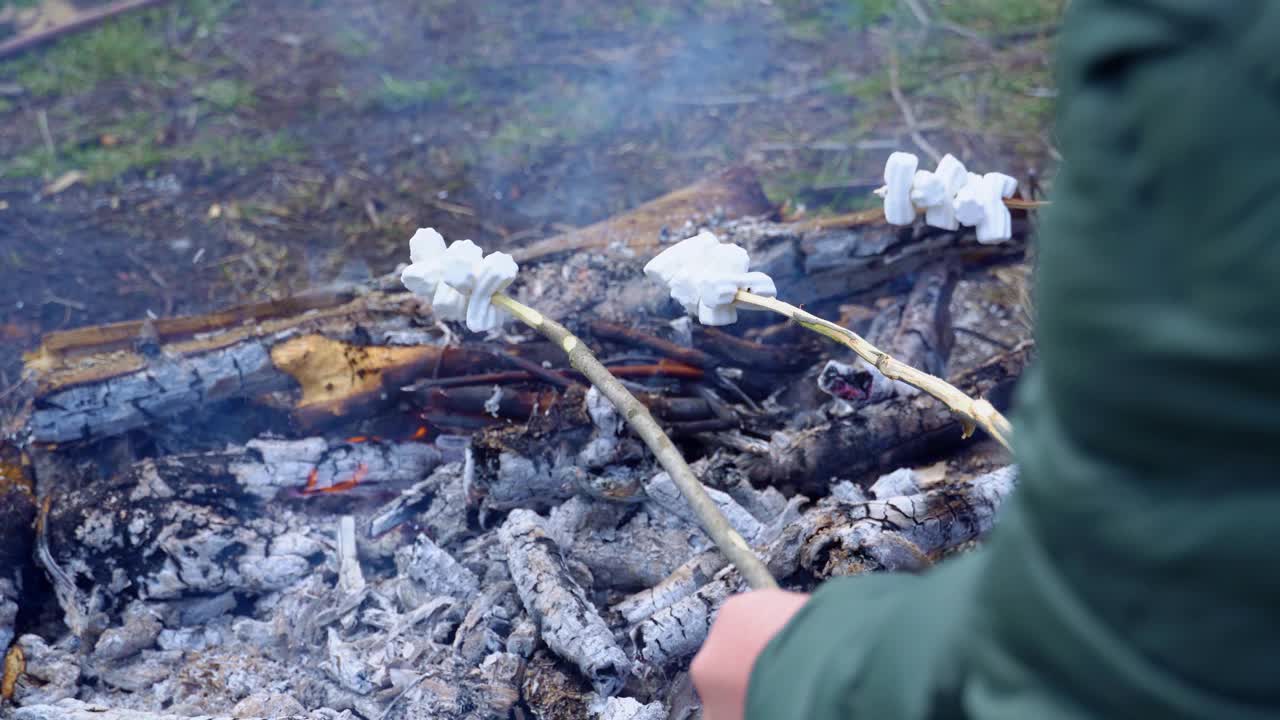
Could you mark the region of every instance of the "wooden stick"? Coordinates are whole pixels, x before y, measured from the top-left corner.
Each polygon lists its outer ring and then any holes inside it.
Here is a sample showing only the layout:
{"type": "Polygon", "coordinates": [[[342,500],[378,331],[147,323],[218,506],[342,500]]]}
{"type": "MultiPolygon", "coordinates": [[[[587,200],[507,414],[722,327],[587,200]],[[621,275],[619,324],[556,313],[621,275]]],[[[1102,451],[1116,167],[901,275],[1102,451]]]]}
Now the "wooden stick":
{"type": "Polygon", "coordinates": [[[753,589],[777,588],[777,584],[762,561],[757,557],[739,533],[734,530],[697,478],[678,450],[646,408],[595,357],[583,342],[562,325],[545,317],[536,311],[503,294],[494,294],[493,304],[505,310],[558,345],[568,356],[571,364],[605,395],[651,450],[679,488],[696,515],[702,528],[738,570],[753,589]]]}
{"type": "Polygon", "coordinates": [[[738,290],[734,302],[776,312],[793,320],[806,328],[845,345],[891,380],[900,380],[920,389],[941,401],[964,420],[965,436],[969,436],[976,426],[980,426],[1007,449],[1012,449],[1009,442],[1011,427],[1007,419],[985,399],[973,399],[943,379],[916,369],[891,357],[854,332],[818,317],[786,302],[738,290]]]}

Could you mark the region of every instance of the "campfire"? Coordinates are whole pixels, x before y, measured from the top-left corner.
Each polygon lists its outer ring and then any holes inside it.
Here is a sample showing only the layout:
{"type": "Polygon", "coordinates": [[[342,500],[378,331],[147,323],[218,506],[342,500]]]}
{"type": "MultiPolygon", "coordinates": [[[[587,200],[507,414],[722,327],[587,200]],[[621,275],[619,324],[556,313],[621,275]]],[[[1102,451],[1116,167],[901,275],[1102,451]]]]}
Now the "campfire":
{"type": "MultiPolygon", "coordinates": [[[[26,360],[29,400],[20,444],[0,455],[0,577],[0,648],[8,648],[0,690],[23,718],[141,719],[188,715],[395,718],[686,718],[699,712],[687,669],[722,601],[748,584],[708,537],[678,484],[560,348],[517,323],[476,334],[444,321],[392,274],[368,284],[321,288],[296,297],[199,316],[129,322],[50,334],[26,360]]],[[[789,302],[853,330],[893,360],[946,379],[963,394],[1003,407],[1034,348],[1012,299],[1030,228],[1024,210],[1014,209],[1008,242],[979,242],[972,229],[888,224],[865,215],[815,223],[775,222],[750,172],[733,171],[594,226],[514,253],[523,265],[510,297],[567,326],[663,427],[729,524],[782,585],[805,588],[833,575],[920,569],[982,537],[1017,476],[1000,444],[927,393],[888,379],[850,350],[771,313],[745,313],[731,327],[708,327],[689,317],[640,271],[664,244],[708,229],[743,248],[789,302]]]]}

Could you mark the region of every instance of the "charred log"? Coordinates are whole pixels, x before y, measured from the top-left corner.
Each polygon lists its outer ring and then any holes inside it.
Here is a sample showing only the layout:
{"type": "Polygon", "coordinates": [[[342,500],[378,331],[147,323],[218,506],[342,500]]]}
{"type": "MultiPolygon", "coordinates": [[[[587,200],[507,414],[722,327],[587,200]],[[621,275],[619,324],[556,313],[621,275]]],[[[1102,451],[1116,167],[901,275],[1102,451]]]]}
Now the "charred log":
{"type": "MultiPolygon", "coordinates": [[[[767,551],[771,571],[784,578],[803,568],[815,578],[888,570],[921,570],[942,554],[983,536],[992,528],[998,508],[1012,490],[1017,470],[1007,467],[963,483],[945,486],[910,495],[855,503],[827,499],[801,515],[767,551]]],[[[707,583],[634,625],[631,632],[638,659],[669,671],[692,655],[702,644],[720,606],[728,596],[744,589],[742,580],[733,568],[723,568],[707,583]]],[[[626,606],[630,617],[637,617],[644,596],[626,606]]],[[[669,585],[686,590],[691,583],[673,579],[669,585]]]]}
{"type": "MultiPolygon", "coordinates": [[[[775,433],[770,441],[768,455],[752,462],[747,470],[754,484],[792,486],[807,494],[824,495],[833,479],[857,479],[955,448],[963,439],[963,431],[955,416],[941,403],[926,395],[900,396],[863,406],[856,413],[803,429],[775,433]]],[[[971,397],[986,397],[999,407],[1031,358],[1032,347],[1029,343],[991,359],[980,367],[960,373],[949,380],[971,397]]]]}
{"type": "Polygon", "coordinates": [[[576,665],[602,695],[611,696],[621,689],[630,673],[630,661],[614,639],[613,635],[565,564],[560,548],[548,535],[540,518],[528,510],[514,510],[498,533],[507,554],[511,574],[523,603],[538,626],[542,638],[554,652],[576,665]]]}

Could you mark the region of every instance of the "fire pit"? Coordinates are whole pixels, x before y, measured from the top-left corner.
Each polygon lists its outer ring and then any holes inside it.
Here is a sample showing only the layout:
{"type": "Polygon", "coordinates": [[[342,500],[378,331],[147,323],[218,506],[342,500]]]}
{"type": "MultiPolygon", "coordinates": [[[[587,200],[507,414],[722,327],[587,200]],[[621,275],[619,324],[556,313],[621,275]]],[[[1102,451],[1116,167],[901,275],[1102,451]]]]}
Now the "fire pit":
{"type": "MultiPolygon", "coordinates": [[[[456,335],[390,278],[206,316],[103,326],[51,335],[26,361],[32,377],[23,448],[0,457],[0,525],[12,538],[0,552],[0,646],[9,646],[2,690],[22,718],[137,719],[192,715],[396,718],[667,718],[697,713],[686,670],[721,602],[746,585],[705,536],[670,478],[552,345],[510,327],[485,338],[456,335]]],[[[511,293],[572,327],[673,436],[723,513],[784,584],[804,588],[833,575],[920,568],[982,536],[1016,476],[998,445],[970,438],[942,403],[878,379],[849,353],[761,314],[727,332],[691,324],[638,270],[652,254],[600,229],[584,251],[571,237],[539,248],[511,293]]],[[[1022,261],[1026,228],[1015,214],[1013,243],[986,246],[967,233],[917,227],[819,227],[704,212],[684,218],[746,247],[792,301],[829,312],[901,361],[935,372],[972,396],[1002,404],[1029,359],[1032,346],[999,268],[1022,261]]],[[[624,229],[653,206],[608,224],[624,229]]]]}

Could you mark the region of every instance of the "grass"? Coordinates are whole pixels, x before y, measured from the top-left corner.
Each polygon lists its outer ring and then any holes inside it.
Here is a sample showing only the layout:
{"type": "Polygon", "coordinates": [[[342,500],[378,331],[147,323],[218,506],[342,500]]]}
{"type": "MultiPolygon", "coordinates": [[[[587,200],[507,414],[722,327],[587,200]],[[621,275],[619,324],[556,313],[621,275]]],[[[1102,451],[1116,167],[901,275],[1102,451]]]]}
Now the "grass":
{"type": "Polygon", "coordinates": [[[374,98],[375,105],[392,110],[399,110],[433,104],[447,102],[451,105],[461,107],[471,102],[473,98],[460,74],[445,67],[442,73],[436,77],[425,79],[404,79],[385,73],[380,78],[381,82],[374,98]]]}
{"type": "Polygon", "coordinates": [[[189,0],[172,9],[162,8],[123,16],[94,29],[64,38],[45,51],[22,57],[8,63],[13,69],[11,78],[37,97],[72,94],[90,89],[107,82],[127,79],[131,85],[157,85],[171,88],[184,77],[192,75],[196,69],[167,46],[166,33],[170,13],[174,13],[174,26],[179,34],[198,38],[207,37],[236,0],[189,0]]]}
{"type": "Polygon", "coordinates": [[[898,0],[841,0],[837,3],[826,0],[775,0],[775,4],[781,9],[787,22],[789,32],[795,38],[801,40],[819,40],[834,34],[846,34],[865,29],[891,16],[900,10],[898,0]]]}
{"type": "Polygon", "coordinates": [[[240,132],[228,134],[218,127],[205,128],[186,143],[166,145],[159,142],[160,119],[148,113],[129,113],[112,123],[67,128],[59,135],[71,138],[58,144],[52,154],[44,144],[34,147],[9,159],[0,169],[0,177],[18,178],[31,177],[50,180],[72,170],[84,172],[86,182],[95,183],[113,180],[131,171],[147,171],[175,163],[197,161],[207,170],[218,168],[249,170],[276,160],[297,158],[301,148],[297,140],[283,130],[250,136],[240,132]]]}
{"type": "Polygon", "coordinates": [[[196,87],[192,91],[193,96],[201,100],[212,109],[222,112],[231,112],[250,108],[254,105],[255,99],[253,87],[245,81],[233,78],[218,78],[196,87]]]}
{"type": "MultiPolygon", "coordinates": [[[[51,151],[46,141],[34,142],[25,151],[15,152],[0,165],[0,177],[36,177],[48,180],[75,169],[85,173],[87,183],[112,180],[130,171],[148,171],[167,164],[196,161],[208,168],[249,169],[277,159],[296,156],[300,145],[287,132],[238,131],[235,124],[219,117],[252,109],[256,101],[254,86],[240,78],[216,76],[217,68],[198,64],[170,47],[168,38],[175,36],[187,47],[211,37],[236,0],[187,0],[168,7],[123,16],[94,29],[70,35],[48,49],[30,53],[6,64],[0,75],[18,84],[47,111],[56,145],[51,151]],[[162,132],[172,119],[171,113],[144,112],[120,113],[110,119],[82,117],[61,99],[91,93],[111,84],[128,87],[130,99],[140,106],[162,104],[203,119],[196,131],[174,145],[161,141],[162,132]]],[[[0,113],[14,111],[13,103],[1,100],[0,113]]]]}

